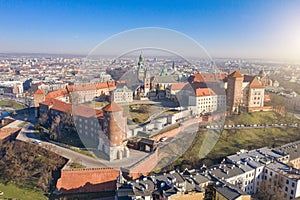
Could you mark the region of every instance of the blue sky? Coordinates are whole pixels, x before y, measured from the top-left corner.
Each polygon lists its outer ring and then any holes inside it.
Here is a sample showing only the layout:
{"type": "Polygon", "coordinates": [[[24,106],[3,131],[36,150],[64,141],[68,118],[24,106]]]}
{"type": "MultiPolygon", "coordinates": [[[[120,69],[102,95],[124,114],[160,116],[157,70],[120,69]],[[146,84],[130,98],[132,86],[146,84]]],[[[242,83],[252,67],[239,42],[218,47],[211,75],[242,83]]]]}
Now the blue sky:
{"type": "Polygon", "coordinates": [[[49,1],[32,1],[0,0],[0,52],[72,53],[79,54],[86,54],[99,43],[112,35],[129,29],[152,26],[173,29],[188,35],[204,46],[213,57],[232,57],[265,58],[293,60],[300,59],[300,1],[294,0],[289,1],[279,0],[238,0],[232,1],[228,0],[212,1],[207,0],[181,1],[149,1],[136,0],[128,1],[83,0],[49,1]]]}

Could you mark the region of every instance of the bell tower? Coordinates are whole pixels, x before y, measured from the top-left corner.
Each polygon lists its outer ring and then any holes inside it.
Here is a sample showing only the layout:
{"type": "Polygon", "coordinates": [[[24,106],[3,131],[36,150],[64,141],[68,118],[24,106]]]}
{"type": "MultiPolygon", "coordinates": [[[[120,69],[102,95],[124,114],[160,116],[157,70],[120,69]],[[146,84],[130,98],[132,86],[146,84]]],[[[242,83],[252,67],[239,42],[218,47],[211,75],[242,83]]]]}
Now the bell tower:
{"type": "Polygon", "coordinates": [[[144,75],[144,82],[143,80],[144,84],[144,88],[145,96],[147,96],[150,90],[150,77],[151,79],[149,69],[147,68],[144,75]]]}

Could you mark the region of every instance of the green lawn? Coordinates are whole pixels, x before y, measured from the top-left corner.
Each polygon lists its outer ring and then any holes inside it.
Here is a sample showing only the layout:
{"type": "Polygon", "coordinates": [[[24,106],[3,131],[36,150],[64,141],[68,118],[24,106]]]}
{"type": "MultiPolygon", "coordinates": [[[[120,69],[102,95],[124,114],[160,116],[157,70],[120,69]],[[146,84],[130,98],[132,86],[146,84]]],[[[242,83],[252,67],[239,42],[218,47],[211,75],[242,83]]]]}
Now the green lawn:
{"type": "Polygon", "coordinates": [[[25,106],[23,106],[23,105],[16,102],[15,101],[1,100],[0,102],[0,106],[5,107],[10,107],[16,110],[20,110],[25,108],[25,106]]]}
{"type": "Polygon", "coordinates": [[[81,149],[75,148],[70,148],[71,150],[84,155],[94,158],[96,158],[96,157],[93,152],[92,152],[88,150],[81,149]]]}
{"type": "Polygon", "coordinates": [[[86,193],[70,194],[52,195],[51,195],[49,199],[52,200],[62,199],[77,200],[81,199],[85,200],[96,199],[101,199],[106,197],[110,197],[113,198],[115,194],[115,192],[113,191],[102,191],[104,192],[90,193],[86,193]]]}
{"type": "Polygon", "coordinates": [[[102,107],[103,107],[109,103],[110,102],[104,102],[92,101],[88,101],[90,102],[85,102],[84,104],[92,108],[98,109],[102,109],[102,107]]]}
{"type": "Polygon", "coordinates": [[[231,125],[236,124],[234,125],[241,124],[266,124],[285,123],[289,123],[294,122],[294,123],[298,122],[299,123],[300,121],[300,120],[299,120],[295,118],[290,115],[282,116],[274,112],[254,112],[252,113],[243,113],[239,115],[235,115],[228,117],[226,117],[225,124],[231,125]]]}
{"type": "Polygon", "coordinates": [[[47,197],[43,195],[43,193],[27,189],[20,188],[12,184],[4,185],[6,184],[0,183],[0,191],[4,192],[4,195],[0,196],[0,199],[12,199],[31,200],[44,200],[48,199],[47,197]]]}
{"type": "Polygon", "coordinates": [[[127,116],[129,125],[130,124],[139,124],[144,122],[152,115],[161,111],[162,108],[158,106],[154,105],[146,104],[139,104],[137,105],[128,105],[130,106],[124,105],[122,106],[124,110],[124,114],[127,116]]]}
{"type": "Polygon", "coordinates": [[[71,162],[70,168],[73,169],[80,169],[85,168],[87,167],[79,163],[75,162],[73,162],[72,164],[71,162]]]}

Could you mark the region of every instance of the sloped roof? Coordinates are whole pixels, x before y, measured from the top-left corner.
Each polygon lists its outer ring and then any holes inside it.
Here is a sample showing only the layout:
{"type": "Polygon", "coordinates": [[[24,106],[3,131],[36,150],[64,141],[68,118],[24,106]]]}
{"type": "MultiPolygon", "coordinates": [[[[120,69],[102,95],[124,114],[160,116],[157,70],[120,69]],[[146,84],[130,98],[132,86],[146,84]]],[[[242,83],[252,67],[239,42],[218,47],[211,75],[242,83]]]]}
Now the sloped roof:
{"type": "Polygon", "coordinates": [[[227,76],[228,75],[224,74],[218,73],[219,74],[211,73],[195,73],[189,77],[188,80],[191,82],[219,82],[224,80],[227,76]]]}
{"type": "Polygon", "coordinates": [[[208,96],[214,95],[214,94],[210,88],[197,88],[196,91],[196,95],[197,97],[208,96]]]}
{"type": "Polygon", "coordinates": [[[179,83],[173,83],[170,88],[172,90],[181,90],[189,83],[185,82],[181,82],[179,83]]]}
{"type": "Polygon", "coordinates": [[[84,84],[68,85],[67,88],[68,91],[86,91],[90,90],[103,89],[107,88],[110,89],[114,89],[115,87],[115,82],[102,82],[104,83],[90,84],[92,83],[84,84]]]}
{"type": "Polygon", "coordinates": [[[108,112],[116,112],[121,111],[124,109],[116,103],[114,102],[112,102],[110,103],[101,109],[108,112]]]}
{"type": "Polygon", "coordinates": [[[44,93],[41,89],[37,89],[34,94],[40,94],[44,95],[44,93]]]}
{"type": "Polygon", "coordinates": [[[243,78],[243,76],[240,72],[236,71],[235,71],[228,76],[230,77],[239,78],[243,78]]]}
{"type": "Polygon", "coordinates": [[[68,93],[66,89],[61,89],[63,90],[59,90],[53,91],[51,92],[46,95],[46,99],[52,99],[62,96],[66,95],[68,93]]]}
{"type": "Polygon", "coordinates": [[[229,200],[233,200],[239,197],[240,196],[242,195],[238,192],[239,191],[233,189],[229,187],[225,187],[227,186],[223,187],[218,187],[215,189],[227,199],[229,200]]]}
{"type": "Polygon", "coordinates": [[[86,118],[90,118],[94,116],[98,117],[102,117],[102,111],[100,110],[91,108],[85,105],[78,105],[80,106],[75,106],[73,107],[73,111],[74,115],[81,116],[86,118]]]}
{"type": "Polygon", "coordinates": [[[250,88],[264,88],[261,83],[260,83],[256,77],[254,77],[250,83],[249,87],[250,85],[250,88]]]}

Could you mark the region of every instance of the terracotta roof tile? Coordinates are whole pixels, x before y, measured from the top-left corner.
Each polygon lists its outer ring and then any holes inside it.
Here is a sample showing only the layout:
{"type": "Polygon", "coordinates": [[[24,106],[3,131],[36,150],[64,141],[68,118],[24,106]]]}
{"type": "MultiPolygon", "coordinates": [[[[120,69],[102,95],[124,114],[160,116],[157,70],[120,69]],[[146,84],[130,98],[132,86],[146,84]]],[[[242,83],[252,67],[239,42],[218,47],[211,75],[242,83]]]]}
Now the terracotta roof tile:
{"type": "Polygon", "coordinates": [[[41,89],[37,89],[35,93],[33,94],[45,94],[41,89]]]}
{"type": "Polygon", "coordinates": [[[215,95],[213,91],[209,88],[197,88],[196,91],[196,96],[199,97],[206,96],[210,96],[215,95]]]}
{"type": "Polygon", "coordinates": [[[261,83],[260,83],[256,77],[254,77],[252,81],[251,81],[249,86],[251,87],[249,88],[264,88],[261,83]]]}
{"type": "Polygon", "coordinates": [[[222,74],[208,73],[194,73],[193,75],[189,77],[189,81],[192,82],[219,82],[224,80],[227,76],[226,74],[222,74]]]}
{"type": "Polygon", "coordinates": [[[173,83],[170,88],[172,90],[181,90],[189,83],[185,82],[180,82],[182,83],[173,83]]]}
{"type": "Polygon", "coordinates": [[[94,116],[98,117],[102,117],[103,115],[101,110],[95,109],[92,108],[85,105],[82,105],[78,106],[74,106],[73,109],[73,114],[79,116],[85,117],[86,118],[90,118],[94,116]]]}
{"type": "Polygon", "coordinates": [[[111,102],[111,103],[102,108],[102,110],[109,112],[116,112],[121,111],[124,109],[116,103],[115,102],[111,102]]]}
{"type": "Polygon", "coordinates": [[[237,71],[234,72],[229,75],[229,77],[242,78],[243,78],[243,75],[237,71]]]}

